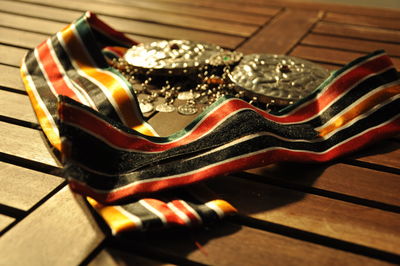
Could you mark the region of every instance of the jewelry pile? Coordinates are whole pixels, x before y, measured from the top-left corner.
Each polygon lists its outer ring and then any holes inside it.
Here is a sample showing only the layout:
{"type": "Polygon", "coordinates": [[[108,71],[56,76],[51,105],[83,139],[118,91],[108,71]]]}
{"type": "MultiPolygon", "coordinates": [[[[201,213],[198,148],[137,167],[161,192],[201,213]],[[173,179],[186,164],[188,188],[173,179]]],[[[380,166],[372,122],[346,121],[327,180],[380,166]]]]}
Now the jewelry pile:
{"type": "Polygon", "coordinates": [[[184,40],[167,40],[132,46],[123,57],[113,59],[111,65],[120,71],[133,86],[137,95],[142,95],[140,102],[140,108],[143,113],[148,113],[154,110],[161,112],[172,112],[177,109],[178,113],[184,115],[191,115],[208,106],[224,95],[230,95],[241,98],[262,109],[276,109],[291,104],[307,95],[315,89],[329,76],[330,72],[315,64],[305,60],[283,55],[256,54],[246,55],[226,50],[216,45],[184,40]],[[174,104],[178,100],[187,101],[176,108],[174,104]],[[160,97],[165,100],[161,103],[155,103],[160,97]]]}

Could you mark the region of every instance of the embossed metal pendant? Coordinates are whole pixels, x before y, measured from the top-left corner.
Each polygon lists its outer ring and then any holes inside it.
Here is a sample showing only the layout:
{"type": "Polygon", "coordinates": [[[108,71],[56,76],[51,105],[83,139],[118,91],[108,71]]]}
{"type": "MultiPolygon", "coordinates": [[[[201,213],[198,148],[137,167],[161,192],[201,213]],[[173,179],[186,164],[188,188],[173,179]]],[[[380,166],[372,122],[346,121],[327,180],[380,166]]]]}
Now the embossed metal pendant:
{"type": "Polygon", "coordinates": [[[229,74],[230,80],[237,85],[239,90],[243,90],[248,98],[255,98],[260,102],[268,104],[281,105],[287,105],[303,98],[312,92],[330,75],[329,71],[309,61],[289,56],[282,55],[262,54],[253,54],[244,56],[240,62],[229,74]]]}
{"type": "Polygon", "coordinates": [[[152,74],[175,75],[179,75],[191,73],[195,70],[210,63],[209,59],[219,53],[226,51],[217,45],[196,42],[187,40],[164,40],[150,43],[141,44],[134,46],[128,50],[124,57],[127,62],[134,67],[143,72],[151,69],[152,74]]]}

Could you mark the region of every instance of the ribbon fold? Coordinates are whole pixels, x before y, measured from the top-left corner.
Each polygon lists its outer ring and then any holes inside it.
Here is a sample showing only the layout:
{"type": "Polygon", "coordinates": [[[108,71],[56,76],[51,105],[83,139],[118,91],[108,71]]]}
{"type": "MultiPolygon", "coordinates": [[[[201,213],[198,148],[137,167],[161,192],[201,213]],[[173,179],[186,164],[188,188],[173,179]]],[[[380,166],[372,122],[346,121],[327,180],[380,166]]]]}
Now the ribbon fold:
{"type": "Polygon", "coordinates": [[[160,137],[143,119],[132,87],[118,71],[109,66],[102,52],[104,47],[117,46],[110,51],[118,54],[136,43],[99,20],[93,13],[88,13],[38,46],[25,57],[21,69],[21,75],[40,124],[50,143],[62,153],[65,159],[65,174],[72,190],[90,197],[89,202],[110,226],[114,234],[133,229],[148,230],[173,225],[191,226],[210,222],[236,211],[228,202],[215,198],[198,201],[188,189],[180,187],[228,173],[284,161],[307,162],[325,162],[353,152],[373,142],[398,134],[400,130],[400,80],[390,58],[381,50],[355,60],[333,74],[310,95],[304,99],[275,113],[269,113],[255,107],[240,99],[229,97],[221,98],[200,115],[184,129],[168,137],[160,137]]]}

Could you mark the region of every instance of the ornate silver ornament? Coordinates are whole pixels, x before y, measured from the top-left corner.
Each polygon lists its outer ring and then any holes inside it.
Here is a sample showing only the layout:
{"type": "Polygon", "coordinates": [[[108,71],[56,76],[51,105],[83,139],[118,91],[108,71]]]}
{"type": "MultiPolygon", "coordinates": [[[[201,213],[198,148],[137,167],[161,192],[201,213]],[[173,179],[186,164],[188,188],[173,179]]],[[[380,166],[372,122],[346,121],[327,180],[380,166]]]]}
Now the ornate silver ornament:
{"type": "Polygon", "coordinates": [[[309,61],[289,56],[268,54],[253,54],[244,56],[240,62],[229,74],[230,79],[237,85],[239,90],[243,90],[248,98],[255,98],[260,102],[267,104],[284,105],[288,105],[305,97],[313,91],[330,75],[329,71],[309,61]]]}

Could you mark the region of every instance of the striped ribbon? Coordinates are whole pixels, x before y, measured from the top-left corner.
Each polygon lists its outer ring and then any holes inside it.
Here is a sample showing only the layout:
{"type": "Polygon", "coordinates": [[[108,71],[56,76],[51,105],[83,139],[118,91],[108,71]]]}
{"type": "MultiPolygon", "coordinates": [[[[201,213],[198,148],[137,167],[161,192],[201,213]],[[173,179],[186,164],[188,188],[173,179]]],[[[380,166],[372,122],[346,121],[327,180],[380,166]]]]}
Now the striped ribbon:
{"type": "MultiPolygon", "coordinates": [[[[40,123],[51,144],[62,152],[65,159],[65,174],[72,190],[90,197],[89,201],[108,223],[115,234],[125,230],[138,229],[146,230],[172,225],[193,225],[213,221],[236,210],[224,200],[208,198],[200,202],[193,198],[194,193],[180,187],[223,174],[283,161],[310,162],[324,162],[355,151],[368,144],[400,133],[399,103],[400,81],[391,60],[383,51],[377,51],[354,61],[334,73],[309,96],[291,106],[274,113],[265,112],[237,98],[222,97],[184,129],[168,137],[159,137],[144,120],[139,110],[137,101],[130,85],[119,73],[108,65],[100,48],[108,46],[128,47],[136,43],[106,25],[89,12],[83,17],[41,44],[25,57],[21,70],[23,80],[40,123]],[[143,198],[153,192],[154,198],[143,198]]],[[[104,51],[119,56],[125,48],[115,48],[104,51]]]]}

